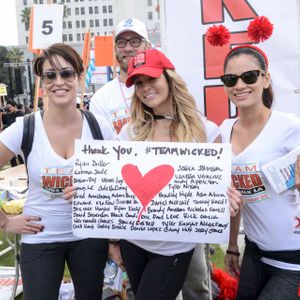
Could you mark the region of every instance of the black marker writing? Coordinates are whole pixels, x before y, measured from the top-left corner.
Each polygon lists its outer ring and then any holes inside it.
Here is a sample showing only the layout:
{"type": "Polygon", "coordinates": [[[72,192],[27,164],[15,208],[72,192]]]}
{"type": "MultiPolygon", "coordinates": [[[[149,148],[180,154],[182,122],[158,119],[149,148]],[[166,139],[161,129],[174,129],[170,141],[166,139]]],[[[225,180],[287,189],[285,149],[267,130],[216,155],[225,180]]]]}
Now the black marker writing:
{"type": "Polygon", "coordinates": [[[81,151],[85,154],[103,154],[105,155],[110,153],[108,152],[106,147],[102,146],[99,148],[93,148],[89,145],[84,145],[84,147],[81,151]]]}
{"type": "Polygon", "coordinates": [[[112,147],[112,148],[117,154],[117,160],[120,160],[120,156],[121,154],[123,155],[125,154],[130,155],[132,152],[132,148],[130,147],[131,148],[126,148],[119,146],[116,148],[117,147],[112,147]]]}

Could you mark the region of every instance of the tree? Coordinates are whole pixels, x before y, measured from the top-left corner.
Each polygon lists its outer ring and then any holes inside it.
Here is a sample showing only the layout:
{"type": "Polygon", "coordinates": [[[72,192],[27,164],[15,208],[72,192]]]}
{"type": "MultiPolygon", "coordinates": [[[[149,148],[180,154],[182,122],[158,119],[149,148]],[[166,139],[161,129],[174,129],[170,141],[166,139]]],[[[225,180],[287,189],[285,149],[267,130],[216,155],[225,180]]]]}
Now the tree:
{"type": "MultiPolygon", "coordinates": [[[[9,81],[8,68],[6,68],[2,65],[4,64],[2,62],[0,65],[0,83],[5,83],[3,84],[9,85],[9,81]]],[[[0,61],[3,62],[8,62],[7,54],[8,52],[7,48],[3,46],[0,46],[0,61]]]]}
{"type": "Polygon", "coordinates": [[[28,31],[29,29],[30,17],[31,9],[29,7],[25,7],[21,12],[20,18],[21,16],[21,22],[25,24],[25,30],[28,31]]]}
{"type": "MultiPolygon", "coordinates": [[[[25,69],[24,67],[13,67],[11,70],[11,76],[13,77],[13,81],[12,86],[13,90],[17,92],[17,94],[21,94],[23,93],[22,86],[22,80],[25,69]]],[[[11,63],[15,63],[22,62],[24,58],[24,52],[18,48],[17,47],[13,47],[8,50],[7,55],[7,60],[11,63]]]]}
{"type": "Polygon", "coordinates": [[[10,62],[19,62],[23,61],[24,56],[24,52],[20,49],[16,47],[12,47],[9,51],[8,49],[7,58],[8,58],[10,62]]]}
{"type": "Polygon", "coordinates": [[[67,18],[70,14],[69,9],[67,6],[67,5],[64,4],[63,7],[63,19],[67,18]]]}

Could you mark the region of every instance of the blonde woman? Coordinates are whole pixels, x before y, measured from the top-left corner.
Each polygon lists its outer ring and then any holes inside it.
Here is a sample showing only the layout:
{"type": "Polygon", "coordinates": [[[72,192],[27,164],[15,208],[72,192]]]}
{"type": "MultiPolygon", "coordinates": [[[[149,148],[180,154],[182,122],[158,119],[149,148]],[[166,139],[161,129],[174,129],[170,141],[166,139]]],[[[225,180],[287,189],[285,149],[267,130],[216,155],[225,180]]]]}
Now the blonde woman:
{"type": "MultiPolygon", "coordinates": [[[[124,126],[119,136],[121,140],[177,142],[213,142],[219,135],[218,127],[204,118],[197,110],[195,101],[188,91],[184,82],[175,71],[175,67],[164,54],[154,49],[138,52],[130,61],[128,69],[128,77],[126,83],[128,87],[135,85],[135,90],[131,107],[131,123],[124,126]]],[[[144,299],[169,300],[175,299],[183,285],[196,244],[192,243],[155,241],[121,240],[119,253],[116,245],[110,245],[110,253],[120,264],[122,257],[135,295],[136,300],[144,299]]],[[[230,212],[234,215],[234,209],[238,209],[240,200],[239,195],[235,190],[230,189],[228,192],[232,203],[230,212]]]]}

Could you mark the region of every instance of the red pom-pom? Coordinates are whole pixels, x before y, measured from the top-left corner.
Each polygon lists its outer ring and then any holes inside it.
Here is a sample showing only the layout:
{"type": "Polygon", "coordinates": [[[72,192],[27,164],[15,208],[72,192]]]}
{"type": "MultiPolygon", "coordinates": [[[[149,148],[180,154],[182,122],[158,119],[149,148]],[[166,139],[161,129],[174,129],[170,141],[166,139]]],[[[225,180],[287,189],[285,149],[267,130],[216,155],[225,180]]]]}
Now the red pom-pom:
{"type": "Polygon", "coordinates": [[[230,39],[230,33],[228,29],[224,26],[222,25],[216,26],[218,25],[214,25],[210,27],[209,27],[206,33],[206,36],[209,43],[214,46],[222,46],[228,43],[230,39]]]}
{"type": "Polygon", "coordinates": [[[237,295],[238,284],[238,280],[234,278],[229,274],[224,271],[224,270],[216,268],[217,267],[213,266],[213,274],[212,278],[217,284],[220,290],[220,293],[217,299],[219,300],[223,299],[230,300],[235,300],[237,295]]]}
{"type": "Polygon", "coordinates": [[[263,41],[262,42],[266,40],[272,35],[273,31],[273,25],[269,20],[269,19],[263,16],[259,17],[257,17],[249,23],[249,25],[247,29],[248,31],[248,35],[250,39],[257,43],[261,41],[263,41]]]}

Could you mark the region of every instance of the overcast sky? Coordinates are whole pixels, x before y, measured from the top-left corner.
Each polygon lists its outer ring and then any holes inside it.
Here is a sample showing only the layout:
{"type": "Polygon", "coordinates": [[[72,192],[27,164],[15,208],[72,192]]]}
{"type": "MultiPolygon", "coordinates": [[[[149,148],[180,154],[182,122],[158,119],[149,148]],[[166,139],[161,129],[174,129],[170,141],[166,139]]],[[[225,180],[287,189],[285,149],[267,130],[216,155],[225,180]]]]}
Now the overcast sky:
{"type": "MultiPolygon", "coordinates": [[[[15,0],[0,0],[0,32],[1,30],[0,37],[0,45],[8,46],[11,45],[17,45],[17,26],[16,21],[15,4],[15,0]]],[[[22,0],[17,0],[20,1],[22,0]]]]}

